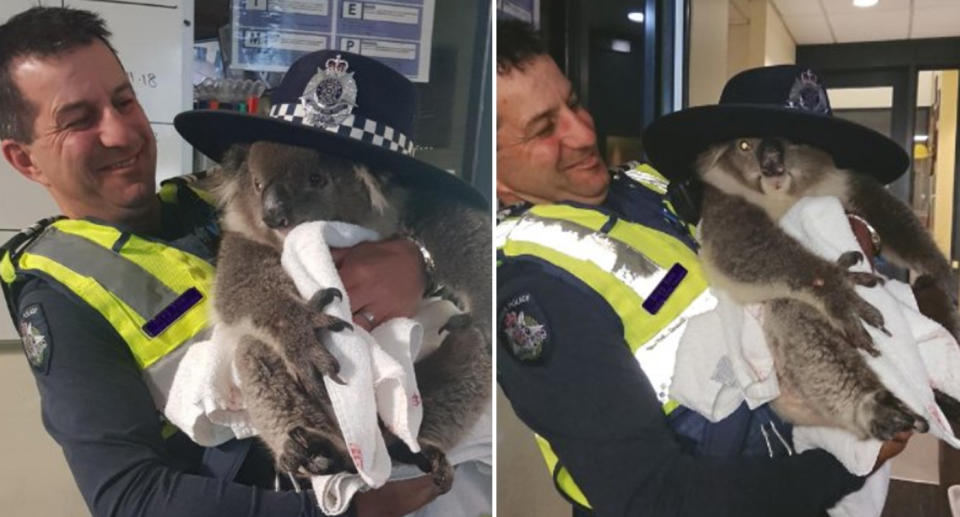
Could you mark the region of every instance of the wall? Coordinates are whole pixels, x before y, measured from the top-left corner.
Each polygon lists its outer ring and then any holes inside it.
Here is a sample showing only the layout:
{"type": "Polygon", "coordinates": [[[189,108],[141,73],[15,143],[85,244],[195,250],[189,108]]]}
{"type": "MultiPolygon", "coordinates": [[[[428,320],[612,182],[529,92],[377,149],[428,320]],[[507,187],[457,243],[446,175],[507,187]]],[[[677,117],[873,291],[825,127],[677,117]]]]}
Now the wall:
{"type": "Polygon", "coordinates": [[[945,70],[940,73],[940,104],[936,148],[934,200],[934,210],[932,216],[932,228],[935,240],[938,246],[946,255],[950,257],[953,206],[954,178],[956,151],[958,79],[958,70],[945,70]]]}
{"type": "Polygon", "coordinates": [[[728,29],[727,78],[729,78],[741,71],[750,68],[749,53],[749,47],[751,28],[749,21],[745,23],[729,24],[728,29]]]}
{"type": "Polygon", "coordinates": [[[792,37],[779,14],[773,5],[766,1],[766,17],[764,45],[764,59],[763,64],[767,66],[779,64],[792,64],[796,62],[796,45],[792,37]]]}
{"type": "MultiPolygon", "coordinates": [[[[727,79],[744,70],[755,67],[796,63],[796,44],[775,7],[767,0],[730,0],[729,9],[733,10],[728,23],[727,50],[727,79]]],[[[694,38],[700,37],[694,34],[694,38]]]]}
{"type": "Polygon", "coordinates": [[[728,2],[713,0],[691,0],[691,7],[689,74],[689,105],[693,106],[717,103],[727,76],[728,20],[728,2]]]}

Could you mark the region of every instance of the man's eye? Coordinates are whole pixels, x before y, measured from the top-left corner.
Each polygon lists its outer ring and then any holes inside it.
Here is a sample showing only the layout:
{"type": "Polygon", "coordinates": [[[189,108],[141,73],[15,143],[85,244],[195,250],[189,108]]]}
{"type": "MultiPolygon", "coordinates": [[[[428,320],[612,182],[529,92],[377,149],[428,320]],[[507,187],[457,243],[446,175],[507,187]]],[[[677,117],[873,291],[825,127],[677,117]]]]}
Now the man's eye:
{"type": "Polygon", "coordinates": [[[555,126],[552,122],[545,125],[534,133],[536,137],[546,137],[551,135],[554,132],[555,126]]]}
{"type": "Polygon", "coordinates": [[[132,107],[135,103],[135,98],[127,98],[118,100],[115,104],[118,109],[128,109],[132,107]]]}
{"type": "Polygon", "coordinates": [[[88,116],[68,121],[64,126],[71,129],[81,129],[89,127],[92,123],[92,117],[88,116]]]}

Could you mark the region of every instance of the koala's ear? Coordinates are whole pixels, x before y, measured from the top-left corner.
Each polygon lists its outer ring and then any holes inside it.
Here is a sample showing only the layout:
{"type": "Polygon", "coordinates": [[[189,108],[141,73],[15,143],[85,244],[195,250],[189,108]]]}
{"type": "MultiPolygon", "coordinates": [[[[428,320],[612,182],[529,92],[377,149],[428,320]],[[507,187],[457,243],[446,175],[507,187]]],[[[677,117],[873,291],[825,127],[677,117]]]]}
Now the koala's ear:
{"type": "Polygon", "coordinates": [[[233,144],[224,155],[221,161],[221,165],[224,174],[228,176],[239,172],[247,158],[250,148],[250,144],[233,144]]]}

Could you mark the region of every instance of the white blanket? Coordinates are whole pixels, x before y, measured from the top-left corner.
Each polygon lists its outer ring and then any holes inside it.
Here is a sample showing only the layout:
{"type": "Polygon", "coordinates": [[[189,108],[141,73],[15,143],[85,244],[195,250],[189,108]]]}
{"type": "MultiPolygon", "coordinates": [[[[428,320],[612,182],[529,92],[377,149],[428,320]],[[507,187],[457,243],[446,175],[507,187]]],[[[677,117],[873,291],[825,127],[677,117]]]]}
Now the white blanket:
{"type": "MultiPolygon", "coordinates": [[[[716,293],[719,303],[715,310],[693,318],[689,323],[681,340],[671,394],[674,399],[715,421],[723,419],[745,400],[752,409],[780,395],[772,358],[766,346],[759,320],[762,306],[741,307],[723,293],[716,293]]],[[[894,394],[914,411],[928,419],[931,433],[955,447],[960,447],[960,443],[934,400],[932,386],[954,397],[960,396],[960,348],[948,332],[919,313],[909,285],[889,280],[883,287],[857,287],[857,293],[883,313],[886,327],[893,335],[887,336],[873,327],[867,327],[881,355],[875,358],[861,352],[867,363],[894,394]]],[[[835,197],[801,199],[779,222],[784,231],[826,260],[835,261],[843,252],[860,250],[840,203],[835,197]]],[[[860,441],[850,434],[837,429],[798,427],[794,429],[794,446],[799,451],[820,447],[832,453],[853,473],[863,475],[872,471],[881,443],[875,440],[860,441]]],[[[882,509],[882,499],[879,505],[859,506],[855,515],[874,515],[866,506],[882,509]]],[[[869,265],[862,263],[851,269],[868,272],[869,265]]],[[[854,515],[835,511],[832,515],[854,515]]]]}
{"type": "MultiPolygon", "coordinates": [[[[356,492],[383,485],[391,476],[391,463],[378,425],[377,416],[415,452],[420,450],[416,438],[422,416],[422,409],[413,371],[413,359],[427,355],[438,347],[444,337],[438,330],[457,309],[448,301],[433,299],[422,303],[415,320],[398,318],[383,322],[369,334],[358,326],[353,332],[332,333],[323,343],[340,362],[343,385],[324,379],[334,410],[358,473],[315,477],[312,481],[321,509],[327,514],[343,513],[356,492]]],[[[201,445],[213,446],[233,438],[245,438],[257,434],[245,410],[239,380],[234,363],[235,343],[216,326],[210,341],[193,344],[179,365],[165,410],[168,419],[201,445]]],[[[378,237],[371,231],[344,223],[318,222],[295,227],[285,241],[282,263],[304,298],[309,299],[319,288],[336,287],[344,294],[343,300],[332,302],[325,311],[350,322],[349,301],[327,247],[346,247],[378,237]]],[[[485,453],[469,448],[458,456],[451,451],[451,464],[465,461],[484,460],[490,453],[489,421],[487,421],[485,453]]]]}

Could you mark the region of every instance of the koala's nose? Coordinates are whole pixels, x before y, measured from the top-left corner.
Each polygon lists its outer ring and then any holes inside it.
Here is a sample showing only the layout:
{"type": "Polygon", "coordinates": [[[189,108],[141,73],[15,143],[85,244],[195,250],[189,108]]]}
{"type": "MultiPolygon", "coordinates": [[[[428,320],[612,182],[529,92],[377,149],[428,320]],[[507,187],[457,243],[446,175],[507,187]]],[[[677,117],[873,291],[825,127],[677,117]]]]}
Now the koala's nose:
{"type": "Polygon", "coordinates": [[[775,139],[762,139],[756,150],[758,162],[760,166],[762,174],[769,177],[782,175],[785,173],[784,156],[784,146],[781,140],[775,139]]]}
{"type": "Polygon", "coordinates": [[[263,216],[262,218],[264,222],[269,228],[278,229],[286,228],[290,223],[289,215],[286,203],[283,202],[281,197],[273,186],[269,186],[264,192],[262,199],[263,216]]]}

